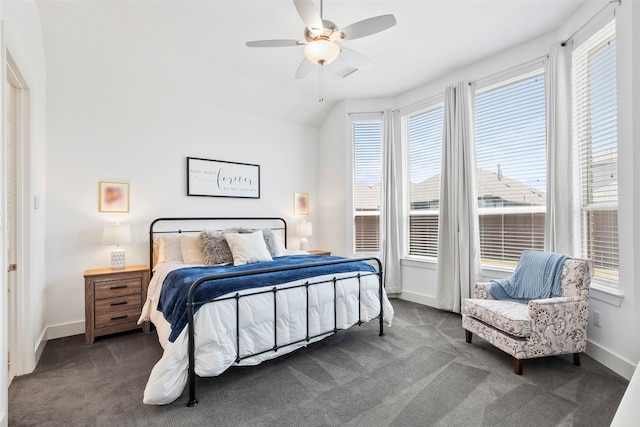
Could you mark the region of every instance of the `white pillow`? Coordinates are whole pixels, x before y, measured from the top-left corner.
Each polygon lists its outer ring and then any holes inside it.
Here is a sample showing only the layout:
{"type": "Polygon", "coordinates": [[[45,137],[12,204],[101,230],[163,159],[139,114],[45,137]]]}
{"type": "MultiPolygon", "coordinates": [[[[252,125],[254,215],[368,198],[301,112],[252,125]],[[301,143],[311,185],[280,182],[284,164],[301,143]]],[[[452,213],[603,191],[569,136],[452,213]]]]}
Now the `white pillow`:
{"type": "Polygon", "coordinates": [[[185,264],[204,265],[203,254],[200,244],[200,237],[196,235],[194,236],[183,236],[181,239],[181,251],[183,260],[185,264]]]}
{"type": "Polygon", "coordinates": [[[269,252],[272,257],[279,257],[285,255],[285,249],[283,240],[282,235],[279,230],[273,230],[268,228],[262,230],[264,239],[269,252]]]}
{"type": "Polygon", "coordinates": [[[286,255],[286,249],[283,241],[283,237],[281,233],[278,231],[274,231],[273,234],[273,241],[272,239],[274,255],[273,256],[277,257],[286,255]]]}
{"type": "Polygon", "coordinates": [[[160,242],[159,237],[156,237],[153,242],[153,259],[152,259],[154,270],[155,272],[155,267],[159,262],[160,242]]]}
{"type": "Polygon", "coordinates": [[[234,261],[234,265],[241,265],[263,261],[273,261],[265,243],[262,231],[259,230],[249,234],[225,233],[224,236],[231,250],[234,261]]]}
{"type": "Polygon", "coordinates": [[[180,235],[168,235],[166,236],[160,236],[158,239],[158,244],[159,250],[157,263],[160,263],[172,261],[183,261],[182,254],[181,244],[181,240],[180,235]]]}

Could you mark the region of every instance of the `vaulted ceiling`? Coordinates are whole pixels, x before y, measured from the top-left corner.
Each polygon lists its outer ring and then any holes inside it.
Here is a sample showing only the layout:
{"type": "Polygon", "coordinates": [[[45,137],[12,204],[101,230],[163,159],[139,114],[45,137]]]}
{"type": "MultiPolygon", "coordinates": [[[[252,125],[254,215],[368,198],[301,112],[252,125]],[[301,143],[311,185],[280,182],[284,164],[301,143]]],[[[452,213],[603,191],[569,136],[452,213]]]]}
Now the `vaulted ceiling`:
{"type": "MultiPolygon", "coordinates": [[[[323,16],[341,27],[376,15],[393,14],[398,22],[394,27],[374,35],[341,43],[369,58],[375,66],[371,71],[358,71],[344,78],[334,75],[346,67],[339,59],[324,68],[324,104],[318,106],[319,76],[315,70],[305,79],[294,79],[295,72],[303,57],[303,47],[247,48],[245,41],[267,39],[303,39],[304,26],[291,0],[175,1],[81,1],[79,5],[69,1],[41,0],[39,4],[46,49],[47,37],[53,37],[55,32],[74,31],[73,24],[79,20],[90,26],[98,19],[109,24],[104,28],[132,41],[196,60],[271,87],[272,94],[282,90],[298,109],[321,112],[340,99],[383,97],[394,96],[484,58],[556,29],[586,1],[580,0],[430,0],[391,1],[325,0],[323,16]],[[74,8],[73,23],[65,11],[74,8]]],[[[308,117],[299,121],[309,123],[308,117]]]]}

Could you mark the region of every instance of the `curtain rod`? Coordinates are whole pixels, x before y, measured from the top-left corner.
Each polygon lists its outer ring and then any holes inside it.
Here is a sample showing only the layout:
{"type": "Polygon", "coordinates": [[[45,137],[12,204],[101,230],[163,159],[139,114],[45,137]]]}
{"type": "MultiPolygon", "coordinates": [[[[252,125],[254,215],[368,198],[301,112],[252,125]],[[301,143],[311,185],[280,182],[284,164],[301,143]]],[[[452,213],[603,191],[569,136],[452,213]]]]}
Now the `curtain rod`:
{"type": "Polygon", "coordinates": [[[544,60],[549,58],[548,53],[542,56],[522,63],[511,67],[507,69],[503,70],[485,77],[471,81],[470,80],[468,84],[470,85],[489,79],[496,77],[502,74],[507,74],[517,69],[528,65],[532,65],[538,62],[544,61],[544,60]]]}
{"type": "Polygon", "coordinates": [[[422,104],[427,105],[433,103],[439,99],[444,97],[444,93],[439,93],[439,94],[431,96],[431,97],[417,101],[399,108],[392,110],[394,112],[400,112],[408,109],[412,109],[412,108],[421,106],[422,104]]]}
{"type": "Polygon", "coordinates": [[[621,6],[622,0],[609,0],[609,2],[604,6],[590,18],[566,39],[561,43],[561,46],[566,46],[566,43],[569,41],[588,24],[606,8],[611,4],[616,3],[620,4],[621,6]]]}
{"type": "Polygon", "coordinates": [[[349,112],[348,114],[349,116],[360,115],[365,115],[380,114],[384,114],[384,111],[370,111],[368,112],[349,112]]]}

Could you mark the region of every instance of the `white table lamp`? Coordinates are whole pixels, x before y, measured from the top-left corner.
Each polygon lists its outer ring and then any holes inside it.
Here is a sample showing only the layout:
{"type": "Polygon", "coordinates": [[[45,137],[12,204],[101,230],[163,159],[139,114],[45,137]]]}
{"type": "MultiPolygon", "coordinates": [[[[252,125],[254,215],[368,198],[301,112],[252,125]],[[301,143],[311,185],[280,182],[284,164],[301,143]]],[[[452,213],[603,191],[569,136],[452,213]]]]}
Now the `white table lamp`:
{"type": "Polygon", "coordinates": [[[122,245],[131,244],[131,232],[129,224],[122,224],[116,223],[114,224],[108,224],[104,227],[102,243],[105,245],[116,245],[116,247],[111,250],[111,265],[112,269],[116,270],[125,268],[125,250],[119,246],[122,245]]]}
{"type": "Polygon", "coordinates": [[[301,236],[300,243],[300,250],[304,251],[308,251],[308,241],[306,237],[312,236],[312,222],[303,221],[297,224],[297,235],[301,236]]]}

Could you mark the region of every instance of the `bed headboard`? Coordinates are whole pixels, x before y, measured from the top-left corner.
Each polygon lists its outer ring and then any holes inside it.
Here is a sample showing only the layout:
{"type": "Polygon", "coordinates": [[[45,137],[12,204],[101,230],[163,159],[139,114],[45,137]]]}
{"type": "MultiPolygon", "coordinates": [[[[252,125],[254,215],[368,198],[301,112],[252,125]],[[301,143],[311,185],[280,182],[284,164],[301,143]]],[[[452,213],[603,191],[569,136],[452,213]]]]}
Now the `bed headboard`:
{"type": "Polygon", "coordinates": [[[158,218],[152,221],[149,228],[149,258],[151,273],[153,275],[154,259],[154,239],[160,235],[165,234],[199,233],[204,230],[215,231],[221,231],[233,227],[243,227],[253,229],[263,229],[268,228],[282,233],[285,249],[287,244],[287,223],[283,218],[275,217],[169,217],[165,218],[158,218]]]}

